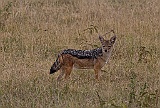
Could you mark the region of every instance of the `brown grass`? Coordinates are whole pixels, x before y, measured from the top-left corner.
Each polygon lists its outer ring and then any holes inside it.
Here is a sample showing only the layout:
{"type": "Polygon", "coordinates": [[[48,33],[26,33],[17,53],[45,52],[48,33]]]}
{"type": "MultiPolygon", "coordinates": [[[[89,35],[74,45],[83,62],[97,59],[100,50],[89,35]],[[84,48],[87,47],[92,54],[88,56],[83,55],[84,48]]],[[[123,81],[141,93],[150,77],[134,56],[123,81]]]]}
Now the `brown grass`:
{"type": "MultiPolygon", "coordinates": [[[[0,67],[0,108],[49,108],[53,107],[58,108],[85,108],[89,107],[100,108],[158,108],[160,105],[160,46],[160,4],[159,0],[88,0],[27,0],[23,1],[19,0],[0,0],[0,58],[1,62],[0,67]],[[65,48],[86,49],[90,49],[101,46],[97,36],[113,29],[114,29],[118,37],[112,56],[108,64],[103,69],[100,83],[94,80],[94,72],[91,70],[74,70],[71,75],[71,78],[58,84],[57,85],[56,78],[59,73],[53,75],[49,75],[50,67],[56,58],[57,53],[65,48]]],[[[106,36],[108,39],[110,36],[106,36]]]]}

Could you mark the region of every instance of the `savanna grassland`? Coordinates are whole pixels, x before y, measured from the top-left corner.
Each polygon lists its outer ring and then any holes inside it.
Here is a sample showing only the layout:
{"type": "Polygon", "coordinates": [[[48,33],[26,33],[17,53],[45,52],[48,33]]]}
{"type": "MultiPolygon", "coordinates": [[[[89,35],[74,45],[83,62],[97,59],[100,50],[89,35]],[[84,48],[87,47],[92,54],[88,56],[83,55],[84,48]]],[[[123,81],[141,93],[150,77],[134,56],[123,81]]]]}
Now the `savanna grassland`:
{"type": "MultiPolygon", "coordinates": [[[[0,0],[0,108],[160,108],[160,0],[0,0]],[[90,49],[100,47],[100,42],[97,37],[111,30],[114,29],[117,36],[116,44],[109,62],[102,69],[101,79],[99,82],[94,79],[94,70],[73,70],[70,79],[64,80],[59,83],[57,83],[56,79],[59,74],[59,71],[53,75],[49,75],[50,68],[60,51],[67,48],[82,49],[90,49]]],[[[111,34],[105,36],[105,38],[109,38],[113,35],[111,34]]]]}

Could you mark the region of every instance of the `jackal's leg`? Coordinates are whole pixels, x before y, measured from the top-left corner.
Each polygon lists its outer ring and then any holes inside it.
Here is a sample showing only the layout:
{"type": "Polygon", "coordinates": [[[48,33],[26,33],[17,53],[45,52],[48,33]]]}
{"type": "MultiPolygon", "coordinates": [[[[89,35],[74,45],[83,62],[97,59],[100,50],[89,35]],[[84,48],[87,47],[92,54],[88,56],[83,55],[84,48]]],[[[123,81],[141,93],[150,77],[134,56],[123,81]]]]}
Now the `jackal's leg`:
{"type": "Polygon", "coordinates": [[[99,79],[101,70],[100,72],[100,69],[94,69],[95,73],[95,77],[98,81],[99,79]]]}
{"type": "Polygon", "coordinates": [[[102,66],[102,61],[100,59],[96,59],[94,67],[95,75],[95,77],[98,81],[100,76],[101,72],[101,69],[103,65],[102,66]]]}
{"type": "Polygon", "coordinates": [[[70,67],[66,67],[65,72],[65,79],[66,79],[70,76],[73,66],[68,66],[70,67]]]}
{"type": "Polygon", "coordinates": [[[60,81],[65,73],[66,72],[62,69],[60,69],[60,74],[57,79],[57,81],[60,81]]]}

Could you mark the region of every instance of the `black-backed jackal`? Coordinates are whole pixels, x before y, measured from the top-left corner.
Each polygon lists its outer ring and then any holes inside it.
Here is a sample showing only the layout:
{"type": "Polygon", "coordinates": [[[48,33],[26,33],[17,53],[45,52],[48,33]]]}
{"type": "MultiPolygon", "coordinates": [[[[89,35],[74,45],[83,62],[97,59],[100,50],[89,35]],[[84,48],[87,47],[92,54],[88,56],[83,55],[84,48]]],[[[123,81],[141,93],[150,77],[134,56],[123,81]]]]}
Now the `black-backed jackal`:
{"type": "Polygon", "coordinates": [[[116,38],[115,34],[114,36],[109,39],[110,40],[106,40],[101,36],[99,36],[99,39],[102,45],[100,48],[98,48],[90,50],[79,50],[71,49],[63,50],[59,55],[58,53],[58,57],[52,66],[50,70],[50,74],[52,74],[59,70],[61,72],[57,79],[58,80],[60,80],[63,76],[65,73],[65,78],[68,78],[71,73],[71,72],[73,68],[84,69],[94,69],[95,73],[95,78],[98,79],[99,79],[101,69],[107,62],[108,61],[112,51],[114,43],[115,43],[116,38]]]}

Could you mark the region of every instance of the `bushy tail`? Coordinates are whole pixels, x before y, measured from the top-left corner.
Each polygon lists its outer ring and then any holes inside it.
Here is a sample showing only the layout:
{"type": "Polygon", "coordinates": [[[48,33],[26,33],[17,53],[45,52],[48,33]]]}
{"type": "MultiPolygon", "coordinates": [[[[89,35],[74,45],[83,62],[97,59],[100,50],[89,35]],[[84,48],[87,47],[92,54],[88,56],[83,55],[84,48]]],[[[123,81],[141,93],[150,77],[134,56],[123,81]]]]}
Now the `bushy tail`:
{"type": "Polygon", "coordinates": [[[54,63],[51,67],[50,72],[50,74],[52,74],[59,70],[61,67],[62,62],[63,60],[61,55],[58,55],[58,57],[54,63]]]}

